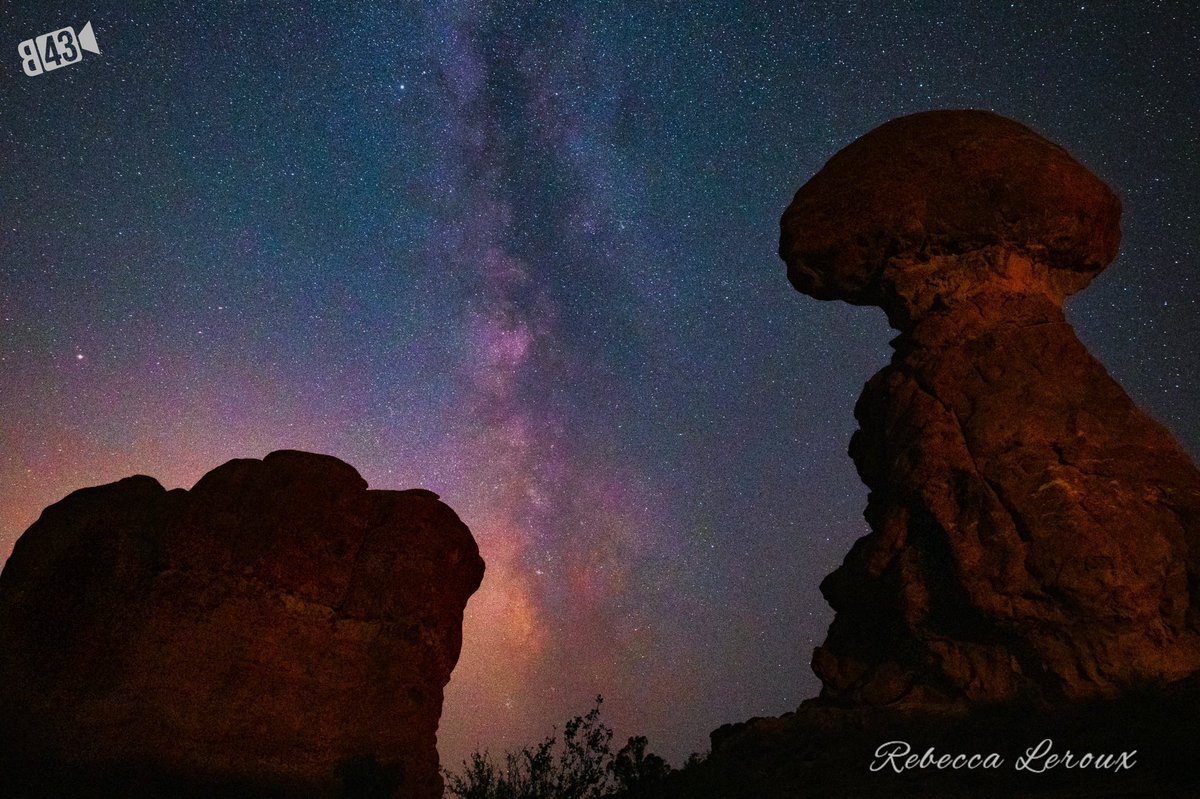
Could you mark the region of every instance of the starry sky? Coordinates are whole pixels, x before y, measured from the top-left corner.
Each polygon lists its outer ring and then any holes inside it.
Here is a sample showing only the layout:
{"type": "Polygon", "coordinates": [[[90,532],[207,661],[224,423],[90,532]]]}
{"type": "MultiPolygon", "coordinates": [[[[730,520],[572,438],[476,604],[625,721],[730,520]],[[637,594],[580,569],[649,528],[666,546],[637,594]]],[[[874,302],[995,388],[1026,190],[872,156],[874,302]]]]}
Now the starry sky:
{"type": "Polygon", "coordinates": [[[600,695],[618,736],[642,734],[676,765],[722,723],[791,710],[818,689],[807,664],[831,617],[817,587],[863,531],[864,491],[845,452],[862,383],[888,360],[890,332],[880,310],[819,302],[793,292],[776,255],[778,217],[796,189],[839,148],[890,117],[937,107],[984,107],[1023,121],[1064,146],[1118,190],[1126,208],[1121,258],[1067,309],[1082,339],[1142,406],[1167,425],[1194,456],[1200,452],[1197,244],[1200,240],[1200,13],[1183,2],[539,2],[437,0],[421,3],[51,2],[0,5],[0,322],[0,558],[44,507],[72,490],[143,472],[185,488],[218,463],[289,447],[333,454],[355,465],[374,488],[430,487],[472,527],[489,569],[467,611],[463,656],[448,688],[439,739],[444,762],[535,741],[600,695]],[[15,45],[28,37],[91,20],[102,54],[36,78],[23,75],[15,45]]]}

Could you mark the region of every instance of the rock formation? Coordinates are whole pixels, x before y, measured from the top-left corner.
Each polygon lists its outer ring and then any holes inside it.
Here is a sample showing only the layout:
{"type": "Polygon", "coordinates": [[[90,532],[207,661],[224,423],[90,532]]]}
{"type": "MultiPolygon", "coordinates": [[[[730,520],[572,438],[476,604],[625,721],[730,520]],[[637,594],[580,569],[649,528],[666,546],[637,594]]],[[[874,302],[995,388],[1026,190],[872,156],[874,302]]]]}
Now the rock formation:
{"type": "Polygon", "coordinates": [[[50,795],[180,795],[441,797],[435,736],[445,687],[460,652],[463,606],[482,581],[483,563],[467,526],[430,491],[372,491],[352,467],[331,457],[285,450],[258,460],[234,460],[205,475],[191,490],[168,490],[144,475],[74,493],[48,509],[17,543],[0,579],[0,755],[5,780],[27,779],[22,791],[50,795]]]}
{"type": "Polygon", "coordinates": [[[1141,412],[1076,339],[1061,310],[1064,297],[1085,287],[1117,254],[1120,206],[1112,192],[1062,150],[1016,122],[979,111],[944,111],[896,119],[852,143],[803,186],[783,216],[780,252],[795,288],[814,297],[882,306],[899,332],[892,363],[869,381],[855,410],[860,425],[850,451],[870,492],[866,517],[871,529],[821,587],[837,616],[812,662],[824,690],[792,713],[723,726],[711,734],[712,753],[655,785],[654,799],[766,799],[868,797],[1079,799],[1098,796],[1187,799],[1200,796],[1200,712],[1200,474],[1166,431],[1141,412]],[[875,767],[887,742],[901,742],[916,755],[998,754],[1000,768],[875,767]],[[1016,763],[1048,739],[1056,756],[1074,752],[1073,769],[1040,757],[1024,771],[1016,763]],[[1096,758],[1130,752],[1135,765],[1123,771],[1095,767],[1096,758]]]}
{"type": "Polygon", "coordinates": [[[782,218],[780,251],[794,287],[814,297],[881,306],[899,334],[892,363],[869,381],[854,411],[860,425],[849,450],[870,493],[865,516],[871,528],[821,586],[837,617],[812,662],[827,703],[855,706],[963,707],[1027,697],[1051,703],[1114,695],[1133,686],[1173,682],[1200,671],[1200,474],[1170,435],[1137,407],[1077,339],[1062,312],[1063,298],[1083,288],[1116,256],[1121,205],[1110,190],[1060,148],[1018,123],[982,111],[938,111],[893,120],[850,144],[799,190],[782,218]]]}

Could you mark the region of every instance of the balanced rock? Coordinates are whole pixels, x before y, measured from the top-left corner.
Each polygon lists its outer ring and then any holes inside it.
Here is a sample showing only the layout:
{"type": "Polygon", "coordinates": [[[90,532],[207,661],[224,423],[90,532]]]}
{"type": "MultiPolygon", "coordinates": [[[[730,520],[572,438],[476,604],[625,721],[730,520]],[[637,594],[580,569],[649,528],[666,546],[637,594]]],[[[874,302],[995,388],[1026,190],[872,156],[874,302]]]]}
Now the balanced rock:
{"type": "Polygon", "coordinates": [[[1047,703],[1114,696],[1129,687],[1176,682],[1200,669],[1200,473],[1166,430],[1140,410],[1077,339],[1062,313],[1063,298],[1083,288],[1116,256],[1121,206],[1112,192],[1062,149],[1016,122],[982,111],[937,111],[896,119],[847,146],[798,192],[782,218],[780,251],[794,287],[814,297],[881,306],[899,332],[892,362],[868,382],[854,412],[860,424],[849,450],[870,493],[865,516],[871,528],[821,588],[837,616],[813,659],[824,701],[857,706],[960,707],[1032,697],[1047,703]]]}
{"type": "Polygon", "coordinates": [[[0,758],[8,780],[26,779],[23,790],[32,794],[186,795],[440,797],[442,787],[435,741],[444,688],[460,653],[462,612],[485,568],[468,528],[431,491],[371,491],[353,468],[332,457],[284,450],[260,460],[234,460],[205,475],[191,490],[168,490],[144,475],[76,492],[46,510],[17,543],[0,580],[0,758]]]}

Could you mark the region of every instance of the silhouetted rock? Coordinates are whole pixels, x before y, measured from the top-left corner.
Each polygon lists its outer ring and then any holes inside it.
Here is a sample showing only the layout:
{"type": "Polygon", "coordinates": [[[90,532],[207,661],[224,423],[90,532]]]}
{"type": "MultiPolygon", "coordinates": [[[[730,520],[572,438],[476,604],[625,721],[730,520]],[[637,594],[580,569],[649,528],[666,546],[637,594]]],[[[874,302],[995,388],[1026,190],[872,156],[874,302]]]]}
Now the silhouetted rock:
{"type": "Polygon", "coordinates": [[[798,194],[783,216],[780,248],[794,286],[814,296],[881,305],[899,331],[892,363],[869,381],[854,412],[860,424],[849,451],[871,493],[865,515],[871,528],[821,588],[838,615],[812,662],[828,700],[869,705],[975,704],[1032,695],[1049,702],[1114,695],[1129,685],[1180,680],[1200,669],[1200,474],[1167,431],[1139,410],[1077,339],[1062,313],[1061,302],[1104,268],[1117,250],[1119,203],[1108,189],[1060,148],[1015,122],[978,110],[916,114],[887,123],[842,150],[798,194]]]}
{"type": "Polygon", "coordinates": [[[925,799],[1132,799],[1194,799],[1200,795],[1200,762],[1194,755],[1200,735],[1200,685],[1193,679],[1173,686],[1129,691],[1118,698],[1066,703],[1049,710],[1023,701],[978,706],[965,715],[882,707],[836,707],[820,701],[808,701],[795,713],[722,727],[712,734],[712,752],[702,763],[690,765],[655,786],[654,799],[845,799],[893,799],[904,796],[925,799]],[[932,764],[939,758],[980,755],[975,767],[932,764]],[[931,749],[934,756],[909,768],[905,758],[888,759],[888,755],[906,748],[918,759],[931,749]],[[1051,759],[1072,754],[1071,767],[1051,759]],[[997,756],[985,767],[981,762],[990,754],[997,756]]]}
{"type": "Polygon", "coordinates": [[[371,491],[353,468],[333,457],[286,451],[258,460],[234,460],[205,475],[190,491],[168,491],[144,475],[76,492],[46,510],[18,542],[0,578],[0,755],[10,795],[180,795],[441,797],[435,737],[445,685],[460,653],[462,610],[482,579],[483,563],[468,528],[428,491],[371,491]]]}
{"type": "Polygon", "coordinates": [[[800,190],[782,218],[780,251],[794,287],[815,297],[882,306],[899,332],[892,363],[869,381],[854,411],[860,424],[849,450],[870,493],[865,515],[871,529],[821,587],[837,615],[812,664],[823,683],[822,695],[781,718],[755,719],[714,731],[710,757],[673,775],[656,789],[656,799],[827,797],[1200,797],[1200,767],[1194,753],[1200,730],[1200,473],[1168,433],[1139,410],[1077,339],[1061,312],[1062,299],[1087,285],[1117,253],[1120,206],[1112,192],[1061,149],[1015,122],[981,111],[920,113],[885,124],[840,152],[800,190]],[[917,755],[998,754],[997,768],[875,766],[888,742],[903,742],[917,755]],[[1017,763],[1048,739],[1056,756],[1072,751],[1074,769],[1041,757],[1017,763]],[[1101,768],[1127,752],[1131,769],[1101,768]]]}

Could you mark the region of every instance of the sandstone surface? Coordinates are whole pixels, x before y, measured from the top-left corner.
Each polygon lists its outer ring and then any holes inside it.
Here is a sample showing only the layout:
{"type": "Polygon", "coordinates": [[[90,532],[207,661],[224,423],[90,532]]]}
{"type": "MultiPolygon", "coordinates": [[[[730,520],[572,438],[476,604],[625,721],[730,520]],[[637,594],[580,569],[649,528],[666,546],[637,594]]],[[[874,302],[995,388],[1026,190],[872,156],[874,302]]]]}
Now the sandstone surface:
{"type": "Polygon", "coordinates": [[[801,189],[782,217],[780,251],[796,288],[815,297],[882,306],[899,332],[892,363],[869,381],[854,411],[860,425],[849,450],[870,493],[865,516],[871,528],[821,586],[837,617],[812,661],[826,700],[853,705],[970,706],[1027,697],[1049,702],[1116,696],[1130,687],[1179,681],[1200,670],[1200,473],[1167,431],[1141,411],[1076,337],[1061,308],[1064,297],[1085,287],[1117,253],[1120,206],[1113,192],[1060,148],[1016,122],[983,111],[938,111],[897,119],[867,134],[840,152],[801,189]]]}
{"type": "Polygon", "coordinates": [[[431,491],[372,491],[352,467],[332,457],[282,450],[259,460],[233,460],[205,475],[191,490],[166,491],[155,479],[139,476],[76,492],[49,508],[18,542],[0,578],[0,753],[9,781],[25,776],[27,794],[181,795],[441,797],[436,735],[444,688],[460,653],[463,606],[482,581],[483,563],[468,528],[431,491]]]}

